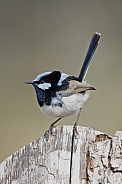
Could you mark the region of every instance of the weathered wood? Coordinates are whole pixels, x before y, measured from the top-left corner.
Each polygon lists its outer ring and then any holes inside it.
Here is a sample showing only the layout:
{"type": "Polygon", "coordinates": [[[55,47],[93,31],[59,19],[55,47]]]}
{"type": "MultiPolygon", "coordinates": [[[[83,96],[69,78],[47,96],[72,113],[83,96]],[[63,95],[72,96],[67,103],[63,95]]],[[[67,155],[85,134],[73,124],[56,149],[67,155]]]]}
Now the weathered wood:
{"type": "Polygon", "coordinates": [[[78,127],[78,133],[72,140],[73,126],[64,126],[62,127],[57,127],[53,129],[52,134],[50,132],[46,132],[45,136],[44,136],[24,147],[8,158],[3,161],[0,166],[0,184],[121,184],[122,182],[122,132],[120,131],[116,132],[115,137],[111,137],[103,133],[94,130],[90,128],[78,127]]]}

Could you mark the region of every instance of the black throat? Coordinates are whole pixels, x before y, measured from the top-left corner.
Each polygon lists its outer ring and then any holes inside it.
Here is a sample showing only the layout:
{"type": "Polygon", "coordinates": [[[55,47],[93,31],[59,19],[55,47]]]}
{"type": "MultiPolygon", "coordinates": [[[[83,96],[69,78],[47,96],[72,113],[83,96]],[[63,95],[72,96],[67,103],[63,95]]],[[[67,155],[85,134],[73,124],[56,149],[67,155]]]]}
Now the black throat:
{"type": "Polygon", "coordinates": [[[56,92],[54,91],[47,90],[43,90],[39,89],[35,84],[34,87],[36,92],[37,100],[38,102],[40,107],[41,107],[45,104],[46,105],[51,105],[51,98],[56,96],[56,92]]]}

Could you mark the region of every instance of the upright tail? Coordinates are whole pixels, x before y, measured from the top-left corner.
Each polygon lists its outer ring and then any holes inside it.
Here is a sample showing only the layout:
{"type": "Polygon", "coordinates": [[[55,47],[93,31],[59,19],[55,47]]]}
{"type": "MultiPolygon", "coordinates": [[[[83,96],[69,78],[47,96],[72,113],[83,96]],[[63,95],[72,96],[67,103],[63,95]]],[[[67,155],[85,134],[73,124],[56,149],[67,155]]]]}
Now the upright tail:
{"type": "Polygon", "coordinates": [[[81,81],[82,82],[86,75],[90,62],[97,47],[100,37],[101,34],[96,32],[92,37],[88,50],[86,56],[84,60],[84,63],[83,64],[78,78],[80,82],[81,81]]]}

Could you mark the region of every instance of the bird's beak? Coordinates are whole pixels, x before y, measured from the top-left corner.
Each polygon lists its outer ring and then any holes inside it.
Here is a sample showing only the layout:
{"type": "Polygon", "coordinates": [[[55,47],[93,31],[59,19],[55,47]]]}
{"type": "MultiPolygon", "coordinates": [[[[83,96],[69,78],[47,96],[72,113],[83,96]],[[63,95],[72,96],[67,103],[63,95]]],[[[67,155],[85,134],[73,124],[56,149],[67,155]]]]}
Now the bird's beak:
{"type": "Polygon", "coordinates": [[[26,81],[28,82],[24,82],[27,84],[33,84],[33,81],[26,81]]]}

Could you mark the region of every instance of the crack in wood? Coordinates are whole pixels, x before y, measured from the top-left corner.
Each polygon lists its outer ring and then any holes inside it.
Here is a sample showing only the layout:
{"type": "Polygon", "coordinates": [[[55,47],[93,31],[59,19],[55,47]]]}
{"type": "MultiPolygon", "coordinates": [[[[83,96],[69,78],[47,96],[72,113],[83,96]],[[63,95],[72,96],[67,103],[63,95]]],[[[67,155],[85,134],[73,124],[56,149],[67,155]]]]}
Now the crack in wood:
{"type": "Polygon", "coordinates": [[[46,169],[48,173],[49,174],[53,176],[55,179],[56,177],[53,173],[49,172],[49,170],[47,166],[45,165],[39,164],[38,166],[46,168],[46,169]]]}
{"type": "Polygon", "coordinates": [[[114,169],[116,168],[112,167],[111,162],[111,151],[113,148],[112,144],[112,140],[110,140],[110,148],[108,156],[108,165],[110,169],[113,173],[122,173],[122,170],[116,170],[114,169]]]}
{"type": "Polygon", "coordinates": [[[86,179],[85,177],[86,181],[86,184],[88,184],[89,178],[88,171],[90,160],[90,152],[88,147],[87,146],[86,159],[86,179]]]}
{"type": "Polygon", "coordinates": [[[72,138],[71,142],[72,140],[71,145],[71,151],[70,164],[70,171],[69,180],[69,184],[71,184],[72,180],[71,182],[72,178],[72,171],[73,157],[73,151],[74,145],[75,131],[75,127],[73,126],[72,138]]]}
{"type": "Polygon", "coordinates": [[[69,184],[71,184],[72,173],[72,169],[73,157],[73,152],[74,144],[75,134],[79,134],[77,130],[77,125],[80,115],[81,111],[81,107],[80,109],[77,116],[76,122],[74,123],[72,135],[71,149],[70,165],[70,171],[69,180],[69,184]]]}

